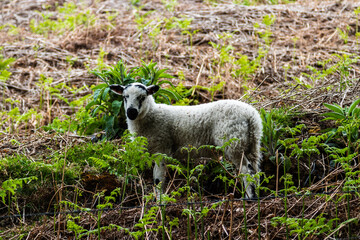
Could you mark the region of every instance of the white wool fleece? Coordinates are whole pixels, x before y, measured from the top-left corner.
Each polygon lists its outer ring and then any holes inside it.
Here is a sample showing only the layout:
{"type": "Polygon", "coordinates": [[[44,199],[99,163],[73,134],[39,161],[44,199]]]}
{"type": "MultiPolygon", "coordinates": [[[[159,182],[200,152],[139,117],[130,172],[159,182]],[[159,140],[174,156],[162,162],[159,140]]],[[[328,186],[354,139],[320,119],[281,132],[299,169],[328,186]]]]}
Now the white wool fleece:
{"type": "MultiPolygon", "coordinates": [[[[127,114],[127,122],[130,132],[147,138],[149,143],[148,148],[150,153],[163,153],[173,157],[183,147],[191,146],[196,147],[207,145],[221,146],[226,142],[234,138],[238,139],[225,148],[225,157],[239,167],[242,159],[242,166],[241,173],[252,173],[260,171],[261,154],[260,153],[260,144],[262,133],[262,123],[261,118],[257,110],[250,105],[236,100],[222,100],[210,103],[193,106],[173,106],[162,104],[156,104],[152,96],[160,87],[154,86],[147,87],[138,83],[125,86],[112,85],[111,89],[118,94],[122,94],[125,100],[125,110],[127,114]]],[[[156,183],[165,181],[165,163],[159,165],[155,164],[154,173],[154,179],[156,183]]],[[[249,197],[253,197],[253,186],[248,186],[246,192],[249,197]]],[[[245,176],[243,179],[246,187],[248,185],[245,176]]]]}

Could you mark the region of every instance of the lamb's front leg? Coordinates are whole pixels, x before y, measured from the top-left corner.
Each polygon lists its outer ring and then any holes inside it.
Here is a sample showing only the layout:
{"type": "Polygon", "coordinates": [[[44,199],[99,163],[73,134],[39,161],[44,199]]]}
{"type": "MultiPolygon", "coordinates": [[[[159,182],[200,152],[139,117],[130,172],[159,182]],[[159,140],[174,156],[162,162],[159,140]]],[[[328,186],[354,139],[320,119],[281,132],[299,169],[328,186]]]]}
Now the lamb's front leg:
{"type": "Polygon", "coordinates": [[[166,175],[167,170],[165,160],[166,157],[163,155],[171,156],[171,149],[172,143],[171,139],[167,138],[165,137],[167,136],[160,135],[159,138],[151,139],[154,141],[149,142],[149,148],[148,146],[149,151],[153,154],[155,154],[159,153],[159,155],[156,159],[154,168],[153,169],[153,176],[154,182],[156,189],[156,196],[157,200],[160,200],[160,196],[162,192],[163,193],[165,189],[166,175]]]}
{"type": "Polygon", "coordinates": [[[156,190],[156,196],[157,200],[160,200],[160,194],[163,193],[165,187],[166,173],[166,166],[164,160],[161,160],[159,164],[157,163],[155,163],[155,165],[153,169],[153,174],[154,182],[156,190]]]}
{"type": "Polygon", "coordinates": [[[159,164],[157,163],[156,162],[153,171],[153,176],[155,185],[159,185],[157,184],[162,183],[162,187],[164,185],[166,172],[166,168],[164,160],[161,160],[159,164]]]}

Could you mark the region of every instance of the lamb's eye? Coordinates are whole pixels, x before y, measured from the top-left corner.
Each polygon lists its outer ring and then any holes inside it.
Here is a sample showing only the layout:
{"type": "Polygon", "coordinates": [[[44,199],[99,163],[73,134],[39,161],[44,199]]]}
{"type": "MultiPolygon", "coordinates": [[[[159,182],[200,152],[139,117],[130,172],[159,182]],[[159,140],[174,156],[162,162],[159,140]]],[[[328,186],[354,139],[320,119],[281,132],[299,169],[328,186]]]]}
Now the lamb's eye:
{"type": "Polygon", "coordinates": [[[140,102],[144,101],[145,97],[143,96],[139,96],[138,99],[140,102]]]}

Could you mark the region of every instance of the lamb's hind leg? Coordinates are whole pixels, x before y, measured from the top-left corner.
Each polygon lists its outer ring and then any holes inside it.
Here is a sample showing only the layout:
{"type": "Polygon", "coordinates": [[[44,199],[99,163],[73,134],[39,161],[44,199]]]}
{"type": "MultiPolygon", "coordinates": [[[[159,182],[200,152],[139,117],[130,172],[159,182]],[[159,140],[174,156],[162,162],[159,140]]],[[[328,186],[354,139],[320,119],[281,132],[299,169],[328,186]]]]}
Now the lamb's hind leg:
{"type": "Polygon", "coordinates": [[[240,153],[233,149],[236,149],[234,148],[230,148],[225,151],[225,154],[228,159],[231,159],[237,168],[237,173],[239,172],[244,175],[242,178],[243,189],[244,189],[246,194],[245,197],[252,198],[256,196],[255,191],[255,186],[254,182],[247,178],[252,178],[254,174],[258,169],[255,166],[255,170],[254,168],[250,163],[247,157],[244,153],[240,153]]]}
{"type": "Polygon", "coordinates": [[[245,155],[244,157],[243,155],[242,166],[238,165],[238,167],[241,167],[240,173],[243,174],[242,181],[243,190],[244,189],[246,194],[245,197],[252,198],[256,196],[255,191],[255,186],[254,182],[250,179],[248,178],[252,178],[254,174],[254,172],[251,165],[250,165],[248,160],[245,155]]]}
{"type": "Polygon", "coordinates": [[[260,166],[260,160],[261,156],[259,152],[253,151],[252,153],[248,153],[246,156],[246,159],[247,173],[249,173],[252,179],[252,181],[249,185],[249,189],[248,189],[250,198],[255,197],[257,196],[256,187],[257,185],[258,187],[260,183],[260,179],[259,176],[255,177],[253,176],[256,174],[260,172],[261,171],[260,166]],[[251,197],[250,197],[249,193],[250,195],[251,193],[251,197]]]}
{"type": "Polygon", "coordinates": [[[255,180],[254,175],[255,174],[253,166],[251,165],[246,156],[244,156],[243,167],[242,165],[241,173],[244,174],[249,174],[244,176],[243,177],[243,185],[245,189],[246,194],[248,198],[252,198],[256,197],[256,187],[254,182],[256,182],[256,178],[255,180]]]}

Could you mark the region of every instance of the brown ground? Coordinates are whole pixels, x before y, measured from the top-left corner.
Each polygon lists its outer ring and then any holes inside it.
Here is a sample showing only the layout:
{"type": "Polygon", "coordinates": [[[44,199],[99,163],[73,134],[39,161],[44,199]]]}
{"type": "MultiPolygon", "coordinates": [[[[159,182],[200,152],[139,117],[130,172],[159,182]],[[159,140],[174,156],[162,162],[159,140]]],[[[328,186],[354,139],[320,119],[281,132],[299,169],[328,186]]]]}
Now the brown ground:
{"type": "MultiPolygon", "coordinates": [[[[41,75],[53,78],[52,87],[62,83],[77,89],[83,88],[74,94],[65,88],[60,89],[60,95],[71,101],[92,93],[91,86],[101,82],[87,70],[96,68],[101,50],[108,52],[104,59],[106,64],[113,64],[121,59],[130,67],[139,66],[142,60],[148,63],[152,58],[160,68],[168,68],[169,73],[177,77],[172,80],[175,86],[181,82],[188,88],[195,85],[210,87],[225,80],[224,90],[215,93],[215,99],[230,98],[251,102],[258,108],[268,109],[290,106],[305,115],[298,121],[316,129],[319,125],[319,113],[324,111],[323,103],[337,103],[345,107],[360,95],[360,63],[352,63],[348,76],[338,70],[331,74],[314,82],[300,73],[311,73],[307,66],[322,70],[320,62],[332,59],[326,66],[335,64],[343,54],[359,54],[359,45],[356,37],[357,17],[353,10],[360,6],[359,1],[326,1],[306,0],[291,4],[247,6],[235,5],[228,1],[215,5],[200,1],[180,1],[173,11],[167,11],[161,1],[141,1],[141,14],[152,11],[148,19],[161,19],[173,17],[193,19],[189,31],[197,31],[192,39],[177,28],[168,30],[164,28],[154,41],[149,35],[156,26],[154,22],[148,25],[142,33],[134,23],[135,9],[126,1],[84,1],[82,8],[96,15],[95,25],[89,27],[79,26],[70,31],[50,33],[46,36],[31,33],[29,25],[31,19],[42,20],[40,12],[55,12],[57,4],[62,5],[66,1],[5,0],[0,3],[0,26],[0,46],[4,48],[0,53],[6,58],[12,57],[16,59],[10,70],[13,75],[5,82],[0,81],[0,110],[4,112],[18,107],[21,114],[35,108],[43,118],[32,117],[27,122],[18,124],[8,120],[5,114],[0,115],[0,158],[9,154],[20,153],[34,158],[48,154],[49,149],[64,149],[69,140],[75,143],[89,140],[75,136],[54,136],[38,128],[48,124],[56,117],[73,114],[75,110],[58,97],[50,95],[38,82],[41,75]],[[234,78],[230,75],[231,65],[227,63],[221,66],[212,63],[219,58],[219,53],[209,45],[209,41],[219,44],[225,44],[218,35],[224,33],[232,33],[233,37],[225,42],[233,46],[232,54],[239,53],[253,59],[257,54],[259,47],[267,47],[256,32],[265,32],[266,26],[261,23],[263,17],[270,14],[276,15],[276,22],[271,26],[272,40],[267,55],[261,62],[261,68],[246,81],[240,78],[234,78]],[[349,33],[347,43],[341,40],[338,28],[349,33]],[[304,84],[312,84],[310,89],[295,81],[294,77],[300,78],[304,84]],[[9,144],[12,138],[20,142],[20,147],[9,144]],[[110,22],[106,16],[116,12],[117,16],[110,22]],[[346,86],[340,89],[340,79],[344,79],[346,86]],[[11,31],[11,25],[17,26],[16,33],[11,31]],[[254,23],[260,23],[259,29],[254,27],[254,23]],[[13,104],[5,99],[17,100],[13,104]],[[246,85],[251,89],[246,92],[246,85]]],[[[205,220],[205,234],[212,239],[228,239],[230,234],[236,239],[245,239],[242,229],[244,225],[242,201],[233,204],[224,204],[209,213],[205,220]]],[[[261,239],[286,239],[285,227],[271,227],[270,218],[284,215],[283,199],[269,199],[261,201],[261,239]]],[[[26,239],[53,239],[60,234],[62,239],[73,239],[73,235],[65,231],[54,231],[53,218],[27,225],[31,230],[26,239]]],[[[104,213],[101,223],[105,225],[112,223],[131,228],[143,214],[142,209],[136,208],[119,212],[113,211],[104,213]]],[[[334,218],[334,204],[323,201],[325,197],[304,197],[307,218],[313,218],[321,213],[327,213],[327,218],[334,218]]],[[[182,207],[170,206],[166,213],[170,218],[179,217],[180,225],[173,232],[173,239],[187,239],[187,218],[181,215],[182,207]]],[[[246,204],[250,240],[257,238],[257,205],[250,202],[246,204]]],[[[289,201],[289,215],[299,217],[303,202],[293,196],[289,201]]],[[[131,238],[122,231],[103,231],[103,239],[131,238]]],[[[197,90],[194,95],[203,103],[212,100],[209,92],[197,90]]],[[[80,222],[86,227],[94,227],[95,219],[84,213],[80,222]]],[[[15,240],[21,232],[19,228],[1,228],[0,233],[6,238],[8,231],[14,231],[15,240]]],[[[351,201],[354,217],[359,219],[360,203],[351,201]]],[[[346,219],[345,204],[340,203],[338,215],[346,219]]],[[[161,238],[161,232],[157,235],[150,232],[145,239],[161,238]]],[[[337,237],[349,236],[344,232],[337,237]]],[[[352,232],[360,233],[355,227],[352,232]]],[[[315,189],[323,183],[318,183],[315,189]]]]}

